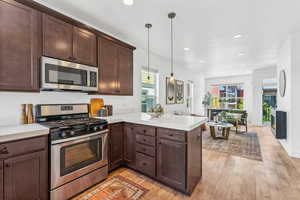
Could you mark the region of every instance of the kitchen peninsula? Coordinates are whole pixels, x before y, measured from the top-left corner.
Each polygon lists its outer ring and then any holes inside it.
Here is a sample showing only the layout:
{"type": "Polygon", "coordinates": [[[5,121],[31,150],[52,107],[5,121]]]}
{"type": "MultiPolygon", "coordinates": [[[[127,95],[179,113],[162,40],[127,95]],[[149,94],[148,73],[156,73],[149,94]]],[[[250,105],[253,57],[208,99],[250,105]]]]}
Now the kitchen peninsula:
{"type": "Polygon", "coordinates": [[[202,135],[200,126],[206,122],[207,118],[203,117],[169,115],[163,115],[158,118],[153,118],[149,115],[145,113],[138,113],[134,114],[122,114],[104,118],[109,122],[110,136],[109,159],[109,169],[112,170],[123,165],[142,173],[169,186],[187,194],[191,194],[194,188],[202,177],[202,135]]]}

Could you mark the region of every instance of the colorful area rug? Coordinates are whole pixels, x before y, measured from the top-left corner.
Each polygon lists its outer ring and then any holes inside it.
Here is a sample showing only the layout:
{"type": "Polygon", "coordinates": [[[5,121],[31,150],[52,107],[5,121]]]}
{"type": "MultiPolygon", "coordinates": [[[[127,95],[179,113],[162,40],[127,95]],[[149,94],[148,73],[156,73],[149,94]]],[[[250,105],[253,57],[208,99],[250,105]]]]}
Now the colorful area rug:
{"type": "Polygon", "coordinates": [[[141,186],[121,176],[115,176],[104,182],[95,187],[89,192],[80,197],[79,200],[137,200],[141,198],[142,196],[148,192],[148,190],[141,186]]]}
{"type": "Polygon", "coordinates": [[[257,134],[252,132],[244,133],[237,134],[233,132],[230,132],[229,138],[228,140],[218,139],[213,139],[211,136],[209,131],[205,131],[203,134],[203,147],[204,149],[216,151],[226,153],[233,155],[250,159],[255,160],[262,161],[262,157],[261,152],[259,141],[257,134]]]}

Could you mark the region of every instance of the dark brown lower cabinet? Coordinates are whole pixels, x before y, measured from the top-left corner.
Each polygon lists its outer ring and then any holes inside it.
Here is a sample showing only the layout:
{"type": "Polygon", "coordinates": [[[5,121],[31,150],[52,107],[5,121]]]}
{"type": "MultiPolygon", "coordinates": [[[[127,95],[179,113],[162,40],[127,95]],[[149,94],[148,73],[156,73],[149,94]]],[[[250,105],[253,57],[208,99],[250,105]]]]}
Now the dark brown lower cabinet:
{"type": "Polygon", "coordinates": [[[186,144],[181,142],[173,141],[161,138],[158,138],[157,143],[157,178],[161,181],[180,190],[184,191],[186,186],[186,144]]]}
{"type": "Polygon", "coordinates": [[[128,123],[110,124],[110,159],[109,164],[111,170],[124,165],[131,168],[177,190],[190,195],[202,177],[202,135],[200,126],[190,131],[183,131],[128,123]]]}
{"type": "Polygon", "coordinates": [[[137,170],[138,170],[143,173],[151,177],[155,177],[155,158],[148,156],[144,154],[136,152],[136,164],[137,170]]]}
{"type": "Polygon", "coordinates": [[[136,143],[135,132],[133,131],[134,127],[134,126],[129,124],[125,124],[124,127],[124,157],[125,165],[131,168],[136,168],[136,153],[135,155],[136,148],[135,141],[136,143]]]}
{"type": "Polygon", "coordinates": [[[3,178],[4,173],[3,166],[4,168],[3,161],[0,161],[0,200],[3,200],[4,198],[4,193],[3,189],[5,188],[3,188],[4,182],[4,176],[3,178]]]}
{"type": "Polygon", "coordinates": [[[15,200],[19,199],[26,200],[38,200],[47,199],[47,190],[44,188],[47,187],[47,178],[48,174],[46,169],[47,159],[46,151],[37,152],[11,158],[4,161],[5,172],[4,175],[4,192],[5,200],[15,200]]]}
{"type": "Polygon", "coordinates": [[[0,144],[1,149],[0,154],[1,159],[0,162],[0,200],[49,200],[48,166],[48,135],[43,137],[39,137],[21,140],[5,143],[0,144]]]}
{"type": "Polygon", "coordinates": [[[124,139],[123,132],[123,123],[116,123],[118,124],[113,124],[109,126],[110,131],[110,135],[109,140],[110,141],[109,148],[109,170],[112,170],[117,168],[123,165],[123,137],[124,139]]]}

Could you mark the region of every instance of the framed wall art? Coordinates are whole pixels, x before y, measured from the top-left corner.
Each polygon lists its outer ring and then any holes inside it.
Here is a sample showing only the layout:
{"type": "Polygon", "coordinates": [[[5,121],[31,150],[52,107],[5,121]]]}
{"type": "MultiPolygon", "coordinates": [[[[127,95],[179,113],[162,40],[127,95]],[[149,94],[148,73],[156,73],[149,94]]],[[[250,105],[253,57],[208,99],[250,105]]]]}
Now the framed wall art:
{"type": "Polygon", "coordinates": [[[166,104],[174,104],[176,103],[175,96],[175,82],[176,82],[175,80],[171,81],[170,77],[167,77],[166,80],[166,104]]]}
{"type": "Polygon", "coordinates": [[[178,80],[176,80],[175,83],[175,102],[178,104],[183,104],[184,102],[184,81],[178,80]]]}

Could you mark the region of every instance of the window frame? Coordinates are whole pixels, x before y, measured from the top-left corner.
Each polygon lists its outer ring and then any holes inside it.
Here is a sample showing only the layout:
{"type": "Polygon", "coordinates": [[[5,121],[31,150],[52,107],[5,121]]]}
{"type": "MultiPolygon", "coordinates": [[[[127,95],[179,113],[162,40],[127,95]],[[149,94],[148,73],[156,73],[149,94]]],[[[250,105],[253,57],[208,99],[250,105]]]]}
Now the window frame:
{"type": "MultiPolygon", "coordinates": [[[[155,93],[154,97],[156,102],[154,103],[159,104],[160,100],[159,95],[159,74],[158,70],[157,70],[150,68],[149,71],[150,73],[154,73],[155,74],[155,78],[154,83],[155,81],[154,93],[155,93]]],[[[147,73],[148,72],[148,68],[146,67],[142,67],[140,71],[141,79],[140,77],[141,91],[141,112],[143,112],[142,107],[142,103],[143,105],[142,100],[143,96],[142,92],[143,88],[143,82],[142,82],[143,80],[142,73],[145,72],[147,73]]]]}
{"type": "MultiPolygon", "coordinates": [[[[219,103],[219,109],[237,110],[245,110],[246,101],[245,94],[245,90],[244,83],[230,83],[226,84],[213,84],[209,86],[209,91],[211,92],[213,87],[218,87],[219,89],[219,95],[217,96],[213,94],[212,93],[212,97],[216,97],[220,100],[221,99],[225,99],[225,106],[221,106],[221,103],[219,103]],[[238,97],[238,93],[236,88],[235,92],[235,95],[233,96],[229,96],[229,87],[243,88],[242,89],[243,93],[243,97],[238,97]],[[234,99],[235,104],[235,108],[229,108],[229,99],[234,99]],[[239,100],[242,99],[243,103],[243,107],[242,109],[238,108],[238,100],[239,100]],[[225,89],[225,96],[222,97],[221,94],[221,87],[224,87],[225,89]]],[[[212,101],[211,103],[213,104],[212,101]]],[[[213,99],[212,100],[213,102],[213,99]]]]}

